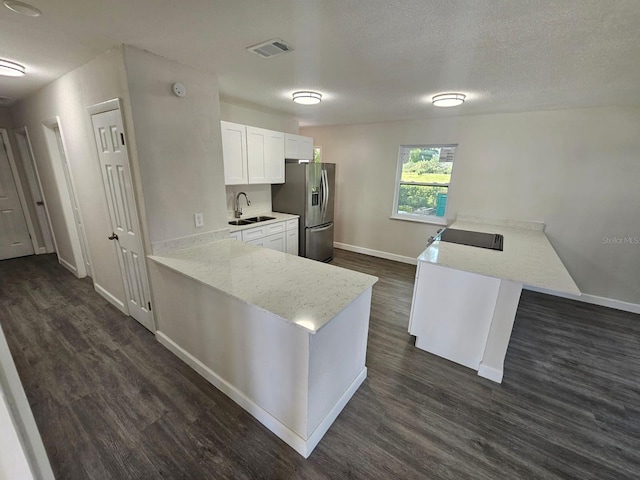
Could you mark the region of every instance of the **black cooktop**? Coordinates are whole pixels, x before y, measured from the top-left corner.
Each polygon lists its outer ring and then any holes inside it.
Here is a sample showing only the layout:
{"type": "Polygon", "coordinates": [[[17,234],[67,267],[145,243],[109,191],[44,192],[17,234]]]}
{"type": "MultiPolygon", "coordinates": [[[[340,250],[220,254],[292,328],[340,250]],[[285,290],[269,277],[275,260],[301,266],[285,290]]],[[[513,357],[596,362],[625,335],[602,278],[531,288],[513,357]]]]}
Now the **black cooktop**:
{"type": "Polygon", "coordinates": [[[490,249],[494,250],[503,251],[503,235],[455,229],[446,228],[440,232],[435,239],[450,243],[454,243],[490,249]]]}

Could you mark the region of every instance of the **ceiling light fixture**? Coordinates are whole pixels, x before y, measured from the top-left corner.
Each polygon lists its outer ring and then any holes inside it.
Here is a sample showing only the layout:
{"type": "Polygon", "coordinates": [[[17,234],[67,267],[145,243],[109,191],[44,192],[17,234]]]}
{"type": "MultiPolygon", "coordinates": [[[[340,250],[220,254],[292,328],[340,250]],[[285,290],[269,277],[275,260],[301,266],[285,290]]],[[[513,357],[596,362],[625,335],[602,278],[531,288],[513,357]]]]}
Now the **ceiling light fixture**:
{"type": "Polygon", "coordinates": [[[441,107],[452,107],[460,105],[464,103],[466,95],[459,93],[446,93],[444,94],[440,94],[432,97],[432,102],[434,106],[441,107]]]}
{"type": "Polygon", "coordinates": [[[25,67],[16,63],[6,60],[0,59],[0,75],[16,77],[23,76],[25,75],[25,67]]]}
{"type": "Polygon", "coordinates": [[[4,4],[7,8],[16,13],[27,16],[34,17],[39,17],[42,13],[40,10],[26,3],[21,2],[16,0],[4,0],[4,4]]]}
{"type": "Polygon", "coordinates": [[[293,100],[296,103],[303,105],[312,105],[319,104],[322,99],[322,94],[312,91],[297,91],[292,94],[293,100]]]}

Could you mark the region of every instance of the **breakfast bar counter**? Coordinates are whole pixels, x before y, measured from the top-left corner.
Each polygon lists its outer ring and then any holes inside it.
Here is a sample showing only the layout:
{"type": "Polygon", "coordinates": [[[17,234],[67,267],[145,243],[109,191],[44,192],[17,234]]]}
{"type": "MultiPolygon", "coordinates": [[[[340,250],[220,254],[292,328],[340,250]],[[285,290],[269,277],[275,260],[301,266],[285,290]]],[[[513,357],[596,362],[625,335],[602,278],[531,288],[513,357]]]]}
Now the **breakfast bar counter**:
{"type": "Polygon", "coordinates": [[[580,292],[544,233],[544,223],[503,220],[493,221],[459,216],[449,229],[504,235],[503,251],[443,241],[437,238],[419,256],[408,332],[415,336],[417,347],[478,371],[478,375],[502,383],[504,363],[522,287],[526,285],[579,296],[580,292]]]}
{"type": "Polygon", "coordinates": [[[307,458],[366,377],[365,362],[372,287],[378,281],[375,277],[230,239],[225,239],[208,244],[149,256],[149,270],[154,293],[155,314],[158,340],[302,455],[307,458]]]}

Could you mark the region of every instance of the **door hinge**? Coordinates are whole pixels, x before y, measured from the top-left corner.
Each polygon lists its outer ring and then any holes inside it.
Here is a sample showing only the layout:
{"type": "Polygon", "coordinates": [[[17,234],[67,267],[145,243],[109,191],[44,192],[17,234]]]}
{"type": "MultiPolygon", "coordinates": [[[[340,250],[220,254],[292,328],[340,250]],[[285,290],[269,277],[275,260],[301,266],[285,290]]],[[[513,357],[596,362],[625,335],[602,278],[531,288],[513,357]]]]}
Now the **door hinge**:
{"type": "Polygon", "coordinates": [[[151,305],[150,301],[149,303],[148,301],[148,308],[150,312],[152,310],[151,305]]]}
{"type": "Polygon", "coordinates": [[[125,144],[124,136],[122,132],[120,133],[122,145],[124,146],[125,144]]]}

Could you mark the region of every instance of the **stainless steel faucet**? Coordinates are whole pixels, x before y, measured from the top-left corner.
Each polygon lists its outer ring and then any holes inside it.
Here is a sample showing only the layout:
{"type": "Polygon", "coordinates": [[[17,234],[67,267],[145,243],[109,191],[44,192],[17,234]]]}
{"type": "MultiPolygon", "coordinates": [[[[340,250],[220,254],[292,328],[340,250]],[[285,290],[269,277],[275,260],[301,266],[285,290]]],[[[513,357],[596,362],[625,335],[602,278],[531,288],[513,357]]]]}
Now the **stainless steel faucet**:
{"type": "Polygon", "coordinates": [[[252,204],[251,203],[247,196],[245,192],[239,192],[236,196],[235,203],[234,218],[240,218],[242,214],[242,210],[240,207],[239,203],[239,199],[241,195],[245,195],[244,196],[248,207],[252,204]]]}

